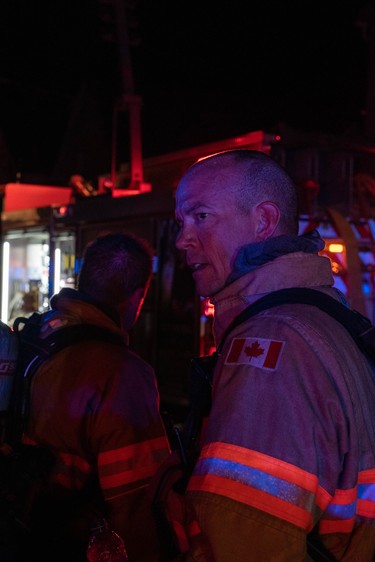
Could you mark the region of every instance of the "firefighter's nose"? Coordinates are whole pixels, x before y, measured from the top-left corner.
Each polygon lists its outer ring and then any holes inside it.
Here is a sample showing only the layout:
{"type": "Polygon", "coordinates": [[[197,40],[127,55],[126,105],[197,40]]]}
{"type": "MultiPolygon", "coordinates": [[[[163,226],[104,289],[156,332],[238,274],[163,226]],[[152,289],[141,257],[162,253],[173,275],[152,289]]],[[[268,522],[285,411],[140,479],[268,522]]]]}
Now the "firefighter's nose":
{"type": "Polygon", "coordinates": [[[185,227],[181,227],[178,233],[176,240],[176,247],[181,250],[185,250],[188,247],[193,244],[193,239],[192,234],[188,227],[184,226],[185,227]]]}

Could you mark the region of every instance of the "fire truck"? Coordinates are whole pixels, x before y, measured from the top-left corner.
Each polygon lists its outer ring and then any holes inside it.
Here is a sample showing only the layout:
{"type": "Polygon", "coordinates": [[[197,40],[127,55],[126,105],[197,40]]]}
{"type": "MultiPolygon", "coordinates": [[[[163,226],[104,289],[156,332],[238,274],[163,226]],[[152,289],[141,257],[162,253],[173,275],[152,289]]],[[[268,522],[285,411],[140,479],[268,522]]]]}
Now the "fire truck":
{"type": "Polygon", "coordinates": [[[374,320],[375,312],[375,216],[373,212],[375,201],[375,158],[370,148],[345,143],[340,139],[285,139],[258,130],[241,136],[145,159],[141,173],[134,174],[130,163],[121,164],[118,172],[99,177],[96,189],[79,176],[67,187],[11,183],[0,186],[2,208],[1,233],[2,276],[1,281],[1,319],[11,326],[15,317],[48,309],[50,297],[64,287],[75,287],[85,245],[99,234],[110,231],[128,231],[146,238],[155,250],[152,283],[138,322],[131,332],[131,346],[152,364],[157,375],[163,407],[179,416],[188,405],[189,364],[192,357],[211,353],[214,347],[211,326],[214,312],[209,300],[200,298],[196,293],[191,275],[184,262],[184,257],[175,247],[177,227],[174,217],[174,195],[180,177],[188,167],[200,157],[231,148],[243,148],[264,151],[279,161],[296,181],[300,199],[300,234],[316,227],[326,242],[324,253],[330,258],[336,286],[342,290],[354,307],[374,320]]]}

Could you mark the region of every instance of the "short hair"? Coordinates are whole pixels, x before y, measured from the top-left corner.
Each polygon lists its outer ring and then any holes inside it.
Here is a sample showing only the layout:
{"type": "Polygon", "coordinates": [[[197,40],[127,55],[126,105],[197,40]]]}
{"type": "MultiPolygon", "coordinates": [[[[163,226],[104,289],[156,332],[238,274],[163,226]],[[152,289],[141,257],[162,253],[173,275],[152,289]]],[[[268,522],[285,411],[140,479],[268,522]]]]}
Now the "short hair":
{"type": "Polygon", "coordinates": [[[82,265],[78,278],[78,290],[84,293],[97,303],[116,307],[139,288],[147,289],[152,275],[152,260],[153,254],[151,246],[144,240],[130,233],[117,233],[111,232],[100,236],[88,244],[84,252],[82,265]]]}
{"type": "Polygon", "coordinates": [[[234,193],[239,210],[245,213],[258,203],[266,200],[274,202],[280,208],[280,226],[286,233],[293,234],[298,233],[298,194],[296,185],[284,168],[272,158],[263,152],[249,149],[234,149],[217,153],[200,160],[188,169],[188,175],[201,167],[211,166],[219,168],[224,164],[236,168],[235,173],[239,178],[242,173],[242,179],[234,185],[234,193]]]}

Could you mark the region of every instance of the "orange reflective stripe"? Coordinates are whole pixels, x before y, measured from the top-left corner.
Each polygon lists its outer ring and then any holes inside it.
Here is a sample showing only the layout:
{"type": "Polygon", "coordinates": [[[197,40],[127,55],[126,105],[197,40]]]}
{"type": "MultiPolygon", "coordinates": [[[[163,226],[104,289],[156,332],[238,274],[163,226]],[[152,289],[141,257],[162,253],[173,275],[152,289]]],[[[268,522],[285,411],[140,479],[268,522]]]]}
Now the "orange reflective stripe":
{"type": "Polygon", "coordinates": [[[252,506],[263,511],[292,523],[306,530],[310,530],[318,515],[327,508],[332,498],[319,484],[317,476],[279,459],[242,447],[231,444],[216,442],[204,447],[188,486],[188,491],[206,491],[221,495],[252,506]]]}
{"type": "Polygon", "coordinates": [[[323,532],[347,532],[355,525],[355,516],[360,517],[365,517],[371,519],[375,519],[375,470],[371,470],[363,471],[358,474],[358,485],[354,488],[347,490],[337,490],[323,516],[322,525],[323,532]]]}
{"type": "Polygon", "coordinates": [[[360,472],[358,476],[358,480],[359,484],[374,484],[375,482],[375,469],[371,469],[369,470],[365,470],[360,472]]]}
{"type": "Polygon", "coordinates": [[[357,487],[346,490],[336,490],[336,491],[331,501],[319,522],[319,531],[321,534],[338,533],[348,533],[352,532],[355,522],[355,517],[357,501],[358,497],[357,492],[358,492],[357,487]]]}
{"type": "Polygon", "coordinates": [[[336,490],[336,491],[331,500],[331,504],[342,505],[346,505],[355,502],[357,499],[357,487],[346,490],[336,490]]]}
{"type": "MultiPolygon", "coordinates": [[[[251,467],[258,470],[263,470],[269,474],[288,481],[311,492],[316,491],[318,481],[317,476],[295,466],[283,461],[262,453],[242,447],[225,443],[219,443],[215,442],[203,448],[200,458],[209,457],[217,457],[247,466],[251,467]]],[[[326,494],[326,500],[330,499],[330,495],[326,494]]]]}
{"type": "Polygon", "coordinates": [[[365,517],[375,519],[375,501],[371,500],[363,500],[359,499],[358,501],[357,508],[357,514],[363,517],[365,517]]]}
{"type": "Polygon", "coordinates": [[[150,455],[150,453],[156,453],[160,450],[165,451],[166,443],[165,437],[159,437],[119,448],[101,453],[99,455],[99,464],[103,466],[129,460],[135,461],[133,460],[143,455],[150,455]]]}
{"type": "MultiPolygon", "coordinates": [[[[57,453],[56,464],[50,477],[53,482],[57,483],[65,488],[72,490],[81,488],[87,479],[87,475],[91,472],[91,468],[88,462],[80,456],[69,453],[60,452],[57,453]]],[[[23,434],[22,441],[25,445],[37,446],[37,442],[26,434],[23,434]]]]}
{"type": "Polygon", "coordinates": [[[104,452],[99,455],[98,464],[101,485],[104,491],[150,478],[156,472],[166,455],[166,439],[162,437],[135,444],[111,451],[104,452]]]}
{"type": "Polygon", "coordinates": [[[365,517],[375,519],[375,469],[360,471],[358,478],[358,495],[359,497],[357,507],[357,515],[365,517]]]}
{"type": "Polygon", "coordinates": [[[347,519],[334,519],[336,520],[321,519],[319,522],[319,534],[342,533],[351,533],[353,529],[355,522],[355,517],[347,519]]]}
{"type": "Polygon", "coordinates": [[[375,519],[375,470],[362,471],[358,476],[358,485],[346,490],[338,489],[332,497],[319,485],[317,476],[288,463],[261,453],[231,444],[216,442],[204,447],[188,486],[188,491],[200,491],[214,493],[254,507],[309,531],[317,517],[321,515],[320,528],[322,533],[351,532],[358,516],[375,519]]]}
{"type": "Polygon", "coordinates": [[[311,530],[313,519],[311,513],[305,509],[273,496],[266,492],[261,491],[244,484],[224,478],[210,475],[202,476],[193,475],[190,480],[188,488],[189,491],[206,491],[224,496],[256,508],[284,520],[292,523],[304,529],[311,530]]]}
{"type": "Polygon", "coordinates": [[[58,456],[61,460],[64,465],[69,468],[74,468],[81,471],[82,473],[87,474],[90,470],[90,466],[88,462],[83,458],[79,456],[68,453],[59,453],[58,456]]]}
{"type": "Polygon", "coordinates": [[[159,467],[159,463],[150,463],[147,465],[134,467],[132,470],[128,469],[109,476],[100,476],[100,479],[103,490],[106,490],[117,487],[140,481],[146,479],[150,478],[156,471],[159,467]]]}
{"type": "Polygon", "coordinates": [[[230,444],[216,442],[204,447],[201,454],[200,458],[217,457],[243,465],[265,473],[302,488],[310,493],[315,494],[315,503],[318,508],[323,511],[330,502],[332,498],[330,494],[319,485],[317,476],[284,461],[259,452],[242,447],[230,444]]]}
{"type": "Polygon", "coordinates": [[[55,468],[51,478],[55,482],[69,489],[80,489],[85,483],[92,469],[87,461],[77,455],[66,453],[58,453],[57,460],[55,468]]]}

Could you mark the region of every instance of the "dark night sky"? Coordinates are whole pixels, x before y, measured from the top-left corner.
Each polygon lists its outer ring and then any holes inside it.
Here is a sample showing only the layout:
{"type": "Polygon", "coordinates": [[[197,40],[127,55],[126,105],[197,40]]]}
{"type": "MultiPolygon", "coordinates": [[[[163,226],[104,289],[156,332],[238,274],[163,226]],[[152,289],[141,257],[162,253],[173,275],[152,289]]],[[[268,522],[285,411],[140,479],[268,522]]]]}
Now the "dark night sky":
{"type": "MultiPolygon", "coordinates": [[[[342,132],[361,127],[365,102],[367,61],[367,48],[359,27],[355,25],[358,14],[370,2],[357,0],[248,1],[223,3],[204,1],[177,2],[170,0],[127,0],[129,7],[128,15],[136,18],[137,24],[130,36],[140,41],[131,47],[135,92],[142,97],[142,136],[144,157],[156,155],[261,129],[270,132],[276,131],[280,123],[307,131],[342,132]]],[[[0,18],[0,130],[13,162],[3,169],[0,181],[12,181],[14,177],[4,177],[16,170],[24,176],[39,173],[52,180],[66,182],[72,173],[81,173],[94,180],[97,174],[109,172],[111,163],[111,118],[113,101],[120,91],[120,77],[116,43],[107,43],[103,38],[110,29],[101,16],[106,6],[99,0],[2,0],[0,18]]],[[[125,121],[120,127],[120,159],[127,160],[128,129],[125,121]]]]}

